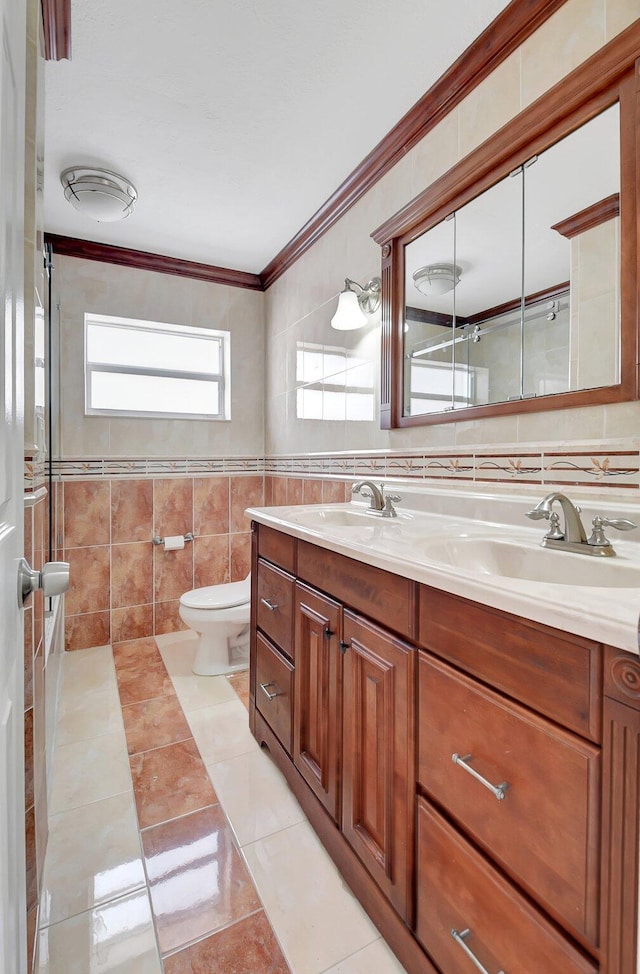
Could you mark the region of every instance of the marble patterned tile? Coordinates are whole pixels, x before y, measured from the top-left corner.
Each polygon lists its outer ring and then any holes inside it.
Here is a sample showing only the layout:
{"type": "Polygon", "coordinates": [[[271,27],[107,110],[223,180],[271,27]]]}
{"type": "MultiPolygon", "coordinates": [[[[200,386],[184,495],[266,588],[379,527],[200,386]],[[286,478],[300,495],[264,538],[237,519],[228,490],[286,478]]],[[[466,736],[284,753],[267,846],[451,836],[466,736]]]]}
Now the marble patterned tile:
{"type": "MultiPolygon", "coordinates": [[[[224,676],[215,677],[197,676],[189,671],[189,675],[174,673],[171,678],[182,707],[188,719],[190,714],[203,708],[209,708],[229,702],[238,702],[236,694],[224,676]]],[[[191,671],[191,663],[188,670],[191,671]]]]}
{"type": "Polygon", "coordinates": [[[38,904],[38,874],[36,840],[36,824],[35,809],[32,805],[25,814],[25,869],[26,891],[26,908],[28,912],[38,904]]]}
{"type": "Polygon", "coordinates": [[[341,961],[327,970],[323,974],[373,974],[406,974],[405,968],[401,965],[384,940],[380,939],[341,961]]]}
{"type": "Polygon", "coordinates": [[[80,548],[65,549],[65,559],[70,565],[70,587],[65,599],[65,611],[69,616],[106,609],[110,608],[110,548],[106,546],[95,547],[88,546],[80,548]]]}
{"type": "Polygon", "coordinates": [[[147,890],[142,890],[103,905],[62,922],[44,928],[38,935],[38,956],[34,974],[138,974],[162,974],[162,967],[158,952],[147,890]]]}
{"type": "Polygon", "coordinates": [[[229,674],[226,678],[235,691],[241,701],[247,710],[249,709],[249,670],[229,674]]]}
{"type": "Polygon", "coordinates": [[[163,537],[167,535],[183,535],[194,530],[193,517],[193,479],[189,477],[175,478],[157,479],[153,481],[154,513],[154,533],[163,537]]]}
{"type": "Polygon", "coordinates": [[[124,732],[105,735],[92,740],[70,743],[56,748],[51,792],[50,813],[55,814],[112,796],[131,792],[131,783],[124,732]]]}
{"type": "Polygon", "coordinates": [[[145,605],[127,606],[111,610],[111,630],[113,643],[127,641],[152,635],[153,631],[154,607],[151,602],[145,605]]]}
{"type": "Polygon", "coordinates": [[[258,910],[261,904],[247,870],[233,842],[232,833],[221,808],[217,804],[147,830],[141,834],[160,949],[163,954],[176,950],[258,910]]]}
{"type": "Polygon", "coordinates": [[[65,617],[65,649],[73,651],[83,650],[103,646],[110,642],[110,614],[107,610],[65,617]]]}
{"type": "Polygon", "coordinates": [[[106,689],[110,687],[116,690],[116,680],[113,653],[110,645],[101,645],[64,655],[62,664],[63,668],[63,695],[67,693],[82,696],[93,691],[106,689]]]}
{"type": "Polygon", "coordinates": [[[170,634],[188,630],[190,628],[182,620],[179,613],[179,599],[175,600],[156,602],[154,606],[154,635],[170,634]]]}
{"type": "Polygon", "coordinates": [[[230,481],[229,477],[194,478],[194,531],[196,536],[228,534],[229,529],[230,497],[230,481]]]}
{"type": "Polygon", "coordinates": [[[159,651],[167,669],[171,676],[190,676],[192,672],[192,665],[195,658],[196,646],[198,638],[197,634],[191,630],[162,634],[157,634],[154,638],[159,651]]]}
{"type": "Polygon", "coordinates": [[[290,970],[284,958],[265,913],[262,910],[193,945],[165,958],[164,963],[165,974],[200,974],[205,971],[210,974],[289,974],[290,970]]]}
{"type": "Polygon", "coordinates": [[[183,549],[166,551],[163,546],[156,546],[153,553],[154,601],[161,602],[178,599],[186,592],[193,588],[193,545],[188,542],[183,549]]]}
{"type": "Polygon", "coordinates": [[[243,847],[243,852],[263,903],[288,962],[294,971],[303,971],[307,974],[318,974],[378,939],[380,935],[349,890],[309,824],[303,822],[243,847]],[[313,917],[313,924],[299,921],[301,917],[313,917]]]}
{"type": "Polygon", "coordinates": [[[238,581],[244,579],[250,571],[251,565],[251,533],[231,535],[230,568],[230,581],[238,581]]]}
{"type": "Polygon", "coordinates": [[[137,480],[113,480],[111,484],[111,534],[112,544],[151,541],[153,529],[153,482],[149,479],[139,479],[137,480]]]}
{"type": "Polygon", "coordinates": [[[128,544],[114,544],[111,548],[111,607],[116,608],[127,606],[149,604],[153,599],[153,546],[151,542],[139,542],[128,544]]]}
{"type": "Polygon", "coordinates": [[[176,695],[169,695],[136,704],[132,704],[122,708],[122,714],[129,755],[185,740],[191,737],[191,732],[176,695]]]}
{"type": "Polygon", "coordinates": [[[106,545],[110,543],[110,482],[106,480],[67,482],[64,486],[64,548],[87,546],[106,545]]]}
{"type": "Polygon", "coordinates": [[[244,512],[247,507],[261,507],[264,500],[264,485],[262,476],[236,476],[231,479],[230,506],[230,529],[231,533],[246,532],[250,531],[250,523],[244,512]]]}
{"type": "Polygon", "coordinates": [[[56,746],[87,740],[122,731],[122,721],[120,700],[114,680],[105,689],[81,694],[64,687],[59,699],[56,733],[56,746]]]}
{"type": "Polygon", "coordinates": [[[194,542],[194,588],[226,583],[230,581],[229,534],[211,536],[197,537],[194,542]]]}
{"type": "Polygon", "coordinates": [[[205,763],[209,765],[260,749],[249,729],[248,714],[244,706],[233,694],[234,699],[226,703],[220,703],[215,706],[187,712],[188,720],[195,740],[205,763]]]}
{"type": "Polygon", "coordinates": [[[303,821],[306,817],[282,775],[273,763],[267,753],[258,748],[228,760],[207,764],[207,768],[219,799],[234,831],[238,844],[242,846],[303,821]]]}
{"type": "Polygon", "coordinates": [[[130,757],[130,765],[139,823],[143,829],[217,803],[217,798],[197,747],[192,738],[181,742],[135,754],[130,757]]]}
{"type": "Polygon", "coordinates": [[[50,817],[48,843],[40,902],[40,926],[45,926],[84,912],[98,905],[146,886],[134,801],[132,795],[128,793],[115,796],[50,817]]]}

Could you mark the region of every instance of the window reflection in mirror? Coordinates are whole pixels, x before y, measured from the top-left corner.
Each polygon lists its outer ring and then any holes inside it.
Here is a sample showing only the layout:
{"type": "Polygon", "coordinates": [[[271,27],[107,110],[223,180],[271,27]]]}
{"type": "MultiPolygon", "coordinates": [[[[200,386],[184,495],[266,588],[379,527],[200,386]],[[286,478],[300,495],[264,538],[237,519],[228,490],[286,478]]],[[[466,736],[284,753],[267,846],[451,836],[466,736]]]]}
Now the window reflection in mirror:
{"type": "Polygon", "coordinates": [[[342,346],[298,341],[296,349],[296,418],[306,420],[372,422],[375,415],[375,387],[373,363],[355,350],[342,346]]]}
{"type": "Polygon", "coordinates": [[[610,385],[620,381],[619,108],[614,105],[485,191],[405,247],[404,416],[412,416],[610,385]]]}

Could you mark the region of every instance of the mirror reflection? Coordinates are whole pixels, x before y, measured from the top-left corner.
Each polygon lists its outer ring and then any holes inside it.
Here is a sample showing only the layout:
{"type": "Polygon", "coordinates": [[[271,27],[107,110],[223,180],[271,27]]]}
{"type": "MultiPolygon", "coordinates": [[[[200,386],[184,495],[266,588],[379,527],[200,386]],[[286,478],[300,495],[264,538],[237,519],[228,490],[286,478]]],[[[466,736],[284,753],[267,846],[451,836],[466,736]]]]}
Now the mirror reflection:
{"type": "Polygon", "coordinates": [[[404,415],[410,416],[612,385],[620,382],[620,351],[619,108],[617,103],[507,176],[405,247],[404,352],[404,415]]]}

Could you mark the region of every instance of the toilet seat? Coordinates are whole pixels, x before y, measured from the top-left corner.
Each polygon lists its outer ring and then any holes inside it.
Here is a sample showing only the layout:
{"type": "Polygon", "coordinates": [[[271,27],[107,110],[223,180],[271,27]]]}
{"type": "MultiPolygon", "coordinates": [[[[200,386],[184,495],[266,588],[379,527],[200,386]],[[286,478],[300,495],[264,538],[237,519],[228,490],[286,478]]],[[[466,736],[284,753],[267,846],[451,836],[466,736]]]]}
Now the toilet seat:
{"type": "Polygon", "coordinates": [[[241,581],[204,587],[192,590],[182,595],[179,602],[188,608],[217,610],[241,606],[250,601],[250,576],[241,581]]]}

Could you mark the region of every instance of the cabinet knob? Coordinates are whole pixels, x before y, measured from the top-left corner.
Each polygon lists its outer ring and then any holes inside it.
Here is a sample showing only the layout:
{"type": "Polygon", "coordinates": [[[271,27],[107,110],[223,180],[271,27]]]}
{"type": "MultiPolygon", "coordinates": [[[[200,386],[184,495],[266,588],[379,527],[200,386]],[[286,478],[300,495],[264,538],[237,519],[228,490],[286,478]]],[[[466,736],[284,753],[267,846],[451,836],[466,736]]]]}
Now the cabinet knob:
{"type": "Polygon", "coordinates": [[[342,640],[340,642],[340,649],[343,654],[349,649],[351,644],[342,640]]]}
{"type": "Polygon", "coordinates": [[[335,635],[335,631],[334,631],[327,627],[327,628],[324,629],[324,637],[328,639],[335,635]]]}

